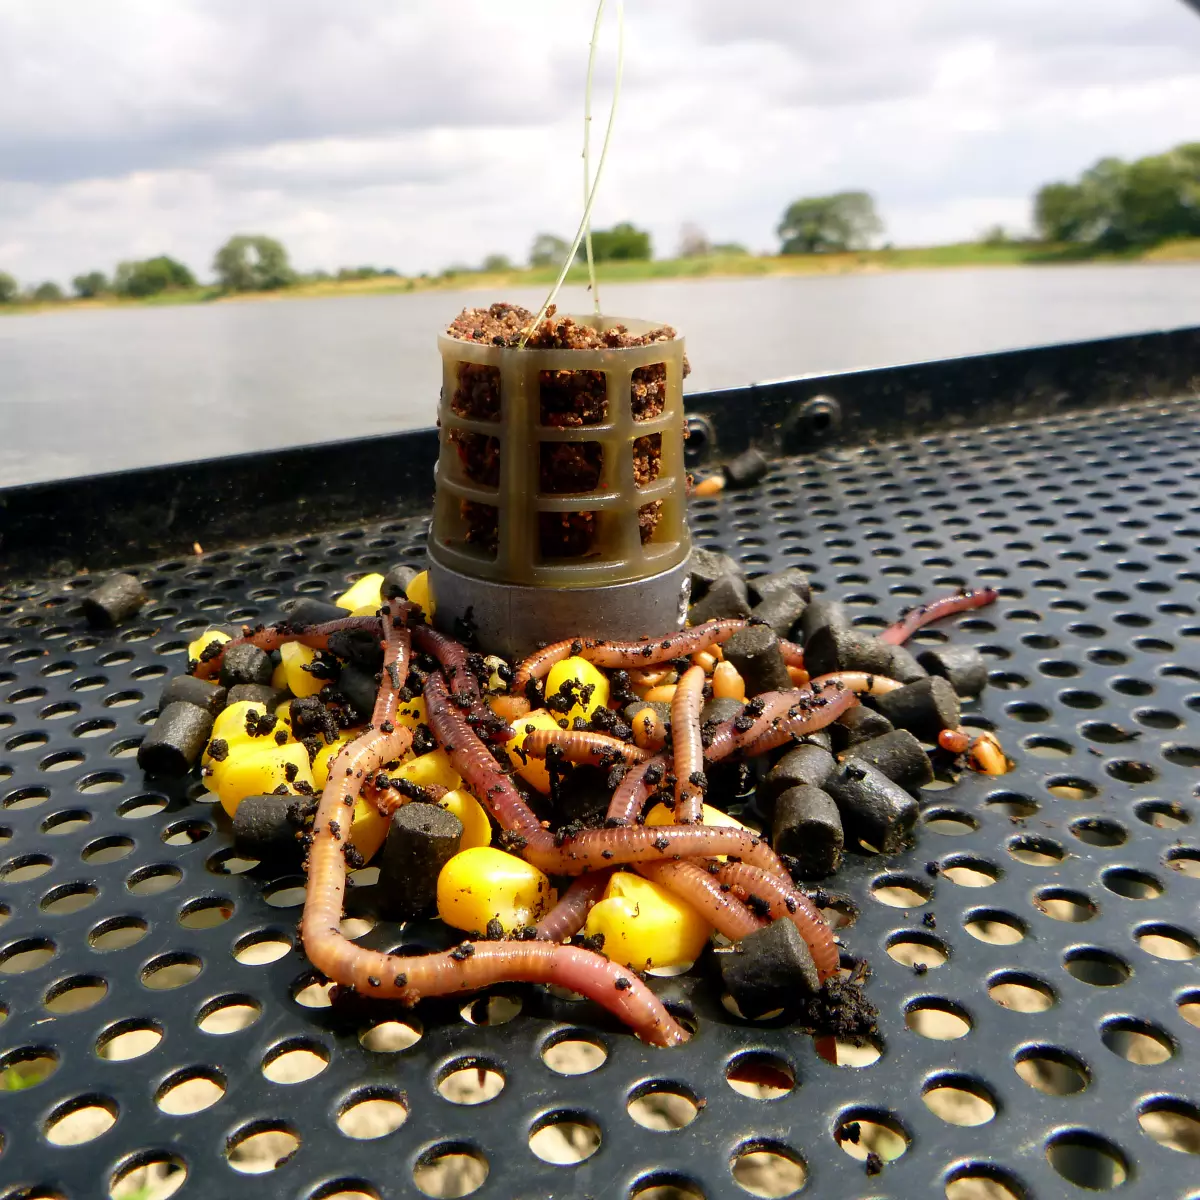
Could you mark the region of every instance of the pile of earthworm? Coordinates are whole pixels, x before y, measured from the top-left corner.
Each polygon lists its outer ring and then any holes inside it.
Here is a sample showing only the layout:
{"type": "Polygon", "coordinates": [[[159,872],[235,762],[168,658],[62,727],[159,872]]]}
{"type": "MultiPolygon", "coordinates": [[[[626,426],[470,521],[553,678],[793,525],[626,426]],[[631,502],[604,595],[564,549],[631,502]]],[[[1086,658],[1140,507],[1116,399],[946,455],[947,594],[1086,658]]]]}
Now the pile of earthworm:
{"type": "MultiPolygon", "coordinates": [[[[419,607],[397,594],[373,616],[352,616],[320,623],[249,628],[193,665],[194,676],[211,680],[239,644],[271,652],[290,640],[334,654],[347,636],[376,639],[384,654],[371,721],[334,758],[309,831],[302,941],[313,966],[341,988],[410,1005],[426,997],[467,993],[509,980],[558,985],[601,1004],[648,1043],[671,1047],[689,1036],[635,970],[614,963],[592,945],[571,944],[614,871],[633,870],[690,904],[734,950],[795,931],[818,991],[837,984],[840,951],[832,930],[800,883],[834,874],[845,851],[892,853],[911,840],[920,785],[931,780],[930,751],[993,774],[1006,768],[995,739],[972,740],[960,730],[956,691],[974,695],[987,675],[974,649],[942,645],[914,660],[902,644],[926,623],[994,601],[993,590],[966,591],[914,609],[875,637],[853,625],[839,605],[817,598],[798,570],[749,582],[698,550],[691,627],[628,643],[581,637],[548,645],[514,667],[500,665],[427,624],[419,607]],[[509,936],[471,936],[449,951],[406,956],[358,947],[339,930],[346,887],[349,816],[363,796],[387,815],[438,790],[394,786],[387,777],[413,750],[414,730],[396,720],[398,706],[419,691],[425,702],[422,752],[440,746],[493,823],[493,843],[565,882],[557,902],[536,925],[509,936]],[[556,700],[543,691],[552,666],[581,657],[608,675],[609,703],[567,729],[532,728],[521,744],[521,754],[546,760],[554,784],[550,804],[516,777],[502,744],[521,734],[521,717],[556,700]],[[610,796],[606,807],[566,821],[555,809],[579,767],[604,776],[610,796]],[[768,833],[705,819],[756,792],[768,833]],[[651,802],[665,803],[674,816],[671,824],[642,824],[651,802]]],[[[759,975],[779,967],[777,946],[759,975]]]]}

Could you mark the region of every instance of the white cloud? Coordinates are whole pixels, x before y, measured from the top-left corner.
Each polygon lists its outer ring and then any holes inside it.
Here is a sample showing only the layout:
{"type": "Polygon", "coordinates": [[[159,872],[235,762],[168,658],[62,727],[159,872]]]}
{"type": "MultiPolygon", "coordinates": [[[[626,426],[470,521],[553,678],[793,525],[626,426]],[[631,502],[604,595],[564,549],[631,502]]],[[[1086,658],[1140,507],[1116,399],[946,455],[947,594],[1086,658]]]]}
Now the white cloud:
{"type": "MultiPolygon", "coordinates": [[[[592,0],[380,4],[373,0],[289,0],[288,5],[225,0],[37,0],[0,0],[0,78],[7,80],[0,115],[0,267],[27,279],[68,276],[129,257],[167,251],[204,273],[218,244],[235,231],[263,231],[283,238],[301,267],[372,263],[416,271],[501,251],[520,258],[537,230],[571,232],[581,207],[580,115],[592,0]]],[[[715,238],[769,248],[780,212],[797,195],[861,186],[874,192],[894,243],[969,237],[991,223],[1025,224],[1032,190],[1047,179],[1070,177],[1105,153],[1134,157],[1198,136],[1200,21],[1177,0],[911,0],[845,0],[834,6],[780,0],[629,0],[625,94],[596,220],[633,219],[650,227],[661,252],[673,249],[681,222],[696,221],[715,238]]],[[[602,129],[613,63],[611,23],[602,56],[597,125],[602,129]]]]}

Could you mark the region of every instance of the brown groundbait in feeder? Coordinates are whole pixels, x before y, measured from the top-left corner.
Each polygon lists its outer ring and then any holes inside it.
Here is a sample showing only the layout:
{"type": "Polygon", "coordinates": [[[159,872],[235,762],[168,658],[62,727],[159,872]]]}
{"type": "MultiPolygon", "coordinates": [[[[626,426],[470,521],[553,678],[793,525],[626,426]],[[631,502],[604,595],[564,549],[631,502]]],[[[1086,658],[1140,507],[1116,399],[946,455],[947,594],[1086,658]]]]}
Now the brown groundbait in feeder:
{"type": "MultiPolygon", "coordinates": [[[[539,414],[542,425],[561,428],[585,428],[608,420],[607,386],[602,370],[546,370],[539,372],[539,414]]],[[[590,492],[600,487],[604,469],[602,445],[593,441],[543,443],[540,450],[539,487],[544,494],[574,494],[590,492]]],[[[635,347],[676,338],[675,330],[665,325],[636,336],[620,325],[601,333],[568,317],[556,319],[553,305],[526,346],[535,349],[593,349],[635,347]]],[[[450,337],[514,348],[534,314],[525,308],[500,303],[485,309],[464,309],[448,328],[450,337]]],[[[591,511],[541,512],[538,517],[539,551],[544,558],[578,557],[587,554],[594,544],[597,514],[591,511]]],[[[501,382],[498,368],[461,361],[457,371],[458,385],[449,402],[452,413],[479,422],[499,420],[501,382]]],[[[467,479],[485,486],[498,487],[500,454],[498,438],[455,429],[450,433],[467,479]]],[[[631,375],[630,402],[634,422],[651,420],[663,414],[666,392],[666,366],[660,363],[637,367],[631,375]]],[[[494,553],[498,536],[498,511],[492,506],[464,499],[461,506],[467,541],[494,553]]],[[[639,489],[657,480],[661,468],[662,434],[656,433],[635,439],[633,446],[635,484],[639,489]]],[[[662,502],[656,499],[637,510],[641,543],[649,542],[662,516],[662,502]]],[[[691,370],[685,356],[683,375],[691,370]]]]}

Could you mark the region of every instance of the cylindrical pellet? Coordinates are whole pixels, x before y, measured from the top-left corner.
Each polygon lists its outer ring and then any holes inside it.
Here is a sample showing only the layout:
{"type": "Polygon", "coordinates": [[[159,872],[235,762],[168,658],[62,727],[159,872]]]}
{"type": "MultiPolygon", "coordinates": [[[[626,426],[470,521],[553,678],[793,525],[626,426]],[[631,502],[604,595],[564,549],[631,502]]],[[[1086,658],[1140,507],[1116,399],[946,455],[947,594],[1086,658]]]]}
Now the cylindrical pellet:
{"type": "Polygon", "coordinates": [[[757,449],[749,448],[721,467],[728,487],[750,487],[759,482],[768,472],[770,464],[767,458],[757,449]]]}
{"type": "Polygon", "coordinates": [[[861,843],[882,854],[896,853],[904,845],[915,823],[919,810],[918,802],[906,791],[868,763],[854,759],[848,759],[836,767],[824,784],[824,788],[835,800],[841,817],[846,841],[851,844],[861,843]]]}
{"type": "Polygon", "coordinates": [[[847,752],[847,758],[869,763],[893,781],[908,790],[914,792],[934,779],[934,773],[930,759],[913,734],[906,730],[893,730],[872,739],[856,743],[847,752]]]}
{"type": "Polygon", "coordinates": [[[307,596],[302,596],[285,609],[285,621],[293,627],[300,628],[346,618],[346,610],[331,603],[307,596]]]}
{"type": "Polygon", "coordinates": [[[247,701],[262,705],[269,711],[273,712],[276,707],[290,698],[291,694],[287,689],[277,689],[265,684],[238,684],[228,690],[226,704],[232,704],[247,701]]]}
{"type": "Polygon", "coordinates": [[[701,547],[693,547],[688,565],[691,587],[691,597],[694,602],[703,598],[714,583],[726,575],[737,577],[741,575],[741,568],[731,556],[707,550],[701,547]]]}
{"type": "Polygon", "coordinates": [[[817,969],[807,945],[794,923],[785,916],[749,934],[728,951],[715,955],[724,986],[744,1016],[751,1018],[793,1004],[802,996],[815,994],[820,987],[817,969]]]}
{"type": "Polygon", "coordinates": [[[752,697],[762,692],[790,690],[791,681],[779,642],[779,637],[770,627],[763,625],[752,625],[738,631],[723,644],[724,658],[735,667],[745,682],[747,695],[752,697]]]}
{"type": "Polygon", "coordinates": [[[240,684],[268,684],[272,678],[273,666],[269,653],[249,643],[239,643],[230,646],[224,653],[221,660],[220,681],[223,686],[230,688],[240,684]]]}
{"type": "Polygon", "coordinates": [[[758,786],[757,794],[760,807],[765,813],[770,814],[778,796],[790,788],[802,785],[820,788],[837,764],[828,751],[818,746],[803,743],[787,751],[771,769],[758,786]]]}
{"type": "Polygon", "coordinates": [[[740,701],[729,698],[714,698],[706,703],[703,707],[700,714],[701,727],[711,722],[719,723],[736,718],[742,711],[745,705],[740,701]]]}
{"type": "Polygon", "coordinates": [[[393,815],[387,837],[378,860],[379,876],[376,890],[381,914],[395,920],[413,919],[432,909],[436,902],[438,876],[444,866],[459,850],[463,829],[458,817],[435,804],[413,802],[403,806],[393,815]]]}
{"type": "Polygon", "coordinates": [[[932,675],[946,678],[958,696],[976,696],[983,690],[987,683],[988,667],[983,655],[973,646],[941,645],[924,651],[917,660],[932,675]]]}
{"type": "Polygon", "coordinates": [[[164,689],[160,703],[163,708],[177,702],[190,703],[215,716],[223,709],[228,701],[228,690],[218,684],[199,679],[187,674],[174,677],[164,689]]]}
{"type": "Polygon", "coordinates": [[[356,666],[346,665],[340,672],[334,686],[342,695],[356,714],[364,719],[368,719],[372,713],[379,688],[379,682],[376,676],[356,666]]]}
{"type": "Polygon", "coordinates": [[[149,598],[142,584],[136,577],[128,574],[115,574],[109,577],[92,592],[83,598],[81,603],[86,617],[91,626],[99,628],[110,628],[136,614],[149,598]]]}
{"type": "Polygon", "coordinates": [[[875,738],[892,731],[894,725],[884,716],[863,703],[848,710],[844,713],[829,727],[836,749],[842,751],[860,742],[875,738]]]}
{"type": "Polygon", "coordinates": [[[739,575],[725,574],[711,584],[702,598],[691,606],[687,619],[693,626],[716,619],[748,617],[751,612],[745,580],[739,575]]]}
{"type": "Polygon", "coordinates": [[[758,602],[752,610],[751,616],[765,623],[781,638],[787,638],[807,606],[803,598],[790,588],[780,587],[758,602]]]}
{"type": "Polygon", "coordinates": [[[799,785],[783,791],[776,800],[772,828],[772,845],[776,852],[787,859],[789,867],[801,878],[810,880],[825,878],[838,870],[842,860],[844,837],[840,815],[832,797],[822,789],[805,785],[799,785]]]}
{"type": "Polygon", "coordinates": [[[890,677],[904,683],[910,683],[926,677],[929,673],[918,661],[905,646],[892,646],[888,666],[885,673],[890,677]]]}
{"type": "Polygon", "coordinates": [[[268,794],[246,797],[238,804],[232,823],[236,849],[247,857],[272,862],[298,862],[303,856],[304,847],[300,837],[308,817],[316,810],[316,799],[304,796],[268,794]]]}
{"type": "Polygon", "coordinates": [[[850,622],[844,608],[839,602],[819,597],[810,602],[800,618],[800,630],[805,644],[817,630],[826,626],[842,629],[850,629],[850,622]]]}
{"type": "Polygon", "coordinates": [[[782,571],[753,578],[748,583],[751,598],[757,605],[780,590],[790,591],[797,595],[807,603],[811,601],[812,592],[810,582],[806,573],[795,567],[788,567],[782,571]]]}
{"type": "Polygon", "coordinates": [[[398,598],[406,598],[406,592],[409,585],[420,572],[415,568],[406,564],[398,564],[390,569],[385,575],[381,587],[381,594],[384,602],[398,598]]]}
{"type": "Polygon", "coordinates": [[[923,742],[935,744],[941,729],[956,729],[960,723],[960,709],[958,699],[951,684],[944,678],[931,676],[874,698],[874,702],[898,729],[907,729],[923,742]]]}
{"type": "Polygon", "coordinates": [[[887,675],[892,658],[893,647],[860,630],[829,624],[817,628],[806,641],[804,648],[804,665],[809,674],[814,677],[840,670],[863,671],[870,674],[887,675]]]}
{"type": "Polygon", "coordinates": [[[186,702],[174,702],[163,708],[138,750],[137,759],[139,766],[149,774],[176,776],[183,776],[199,760],[213,728],[213,715],[200,707],[186,702]]]}

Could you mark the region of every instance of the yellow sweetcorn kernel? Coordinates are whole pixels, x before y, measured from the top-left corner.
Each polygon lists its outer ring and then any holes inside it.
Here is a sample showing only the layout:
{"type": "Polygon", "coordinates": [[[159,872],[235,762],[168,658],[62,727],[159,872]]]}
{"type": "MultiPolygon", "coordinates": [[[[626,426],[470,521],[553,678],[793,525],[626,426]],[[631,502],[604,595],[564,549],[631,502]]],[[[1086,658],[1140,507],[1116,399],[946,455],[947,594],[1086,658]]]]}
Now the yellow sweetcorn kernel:
{"type": "Polygon", "coordinates": [[[432,618],[436,610],[436,605],[431,589],[428,571],[423,571],[413,578],[405,590],[408,600],[415,604],[420,606],[427,621],[432,618]]]}
{"type": "Polygon", "coordinates": [[[288,686],[286,668],[281,656],[281,662],[274,666],[270,682],[270,686],[278,691],[287,690],[288,686]]]}
{"type": "Polygon", "coordinates": [[[617,872],[611,877],[603,898],[591,909],[584,931],[589,935],[604,934],[603,953],[613,961],[637,970],[686,964],[695,961],[703,949],[710,933],[710,925],[695,909],[652,881],[628,872],[617,872]]]}
{"type": "Polygon", "coordinates": [[[563,715],[570,726],[577,717],[588,721],[596,708],[607,704],[610,690],[608,680],[593,663],[579,657],[569,657],[552,666],[545,683],[545,695],[548,701],[554,697],[558,697],[566,684],[566,695],[576,701],[563,715]]]}
{"type": "Polygon", "coordinates": [[[272,793],[283,784],[291,792],[297,792],[296,784],[307,784],[312,790],[313,782],[307,751],[299,742],[278,746],[271,742],[261,745],[242,743],[230,748],[227,758],[218,765],[213,777],[221,804],[232,818],[242,799],[248,796],[272,793]]]}
{"type": "MultiPolygon", "coordinates": [[[[288,742],[293,741],[290,720],[276,717],[273,722],[267,719],[267,708],[260,702],[240,701],[226,707],[215,719],[209,742],[202,756],[202,766],[218,768],[225,757],[215,761],[210,750],[214,742],[224,742],[224,753],[241,744],[265,746],[278,744],[278,734],[284,733],[288,742]]],[[[205,776],[205,783],[209,790],[217,790],[211,777],[205,776]]]]}
{"type": "Polygon", "coordinates": [[[313,759],[311,766],[314,786],[319,791],[323,790],[328,779],[330,768],[335,757],[347,743],[353,740],[363,731],[359,729],[343,731],[334,743],[322,745],[313,759]]]}
{"type": "MultiPolygon", "coordinates": [[[[709,825],[732,827],[742,829],[748,828],[733,817],[716,808],[706,805],[702,805],[702,824],[709,825]]],[[[648,813],[645,820],[647,826],[669,825],[674,823],[674,816],[672,810],[662,803],[658,803],[648,813]]]]}
{"type": "Polygon", "coordinates": [[[378,573],[371,573],[358,580],[344,593],[333,602],[338,606],[352,613],[358,609],[369,607],[370,616],[376,613],[382,604],[381,587],[384,576],[378,573]]]}
{"type": "Polygon", "coordinates": [[[537,709],[511,722],[516,735],[506,743],[506,750],[517,773],[535,788],[545,794],[550,792],[549,776],[543,759],[523,754],[521,748],[528,734],[537,729],[558,729],[563,728],[556,716],[544,709],[537,709]]]}
{"type": "Polygon", "coordinates": [[[463,833],[460,844],[460,850],[489,846],[491,841],[491,825],[487,814],[474,796],[464,789],[459,788],[448,792],[437,801],[438,804],[458,818],[463,827],[463,833]]]}
{"type": "Polygon", "coordinates": [[[440,748],[413,758],[403,763],[397,768],[388,772],[389,777],[404,779],[419,786],[437,785],[452,790],[459,788],[462,784],[461,775],[454,769],[446,752],[440,748]]]}
{"type": "Polygon", "coordinates": [[[505,932],[510,933],[536,922],[553,903],[553,894],[548,877],[534,866],[515,856],[491,847],[481,846],[461,851],[448,861],[439,875],[437,886],[438,913],[450,926],[472,933],[484,933],[492,920],[498,921],[505,932]]]}
{"type": "Polygon", "coordinates": [[[232,640],[230,635],[223,631],[215,629],[209,629],[188,644],[187,655],[189,661],[198,662],[207,646],[213,643],[224,644],[232,640]]]}
{"type": "Polygon", "coordinates": [[[295,642],[285,643],[280,647],[281,665],[284,670],[285,686],[297,697],[306,697],[317,695],[328,681],[318,678],[306,669],[315,659],[316,653],[312,648],[295,642]]]}
{"type": "Polygon", "coordinates": [[[410,700],[400,702],[396,716],[396,722],[414,730],[419,724],[427,724],[427,715],[424,697],[419,695],[410,700]]]}
{"type": "Polygon", "coordinates": [[[391,819],[382,814],[368,801],[360,797],[356,801],[349,835],[349,840],[366,863],[378,852],[386,837],[391,819]]]}

